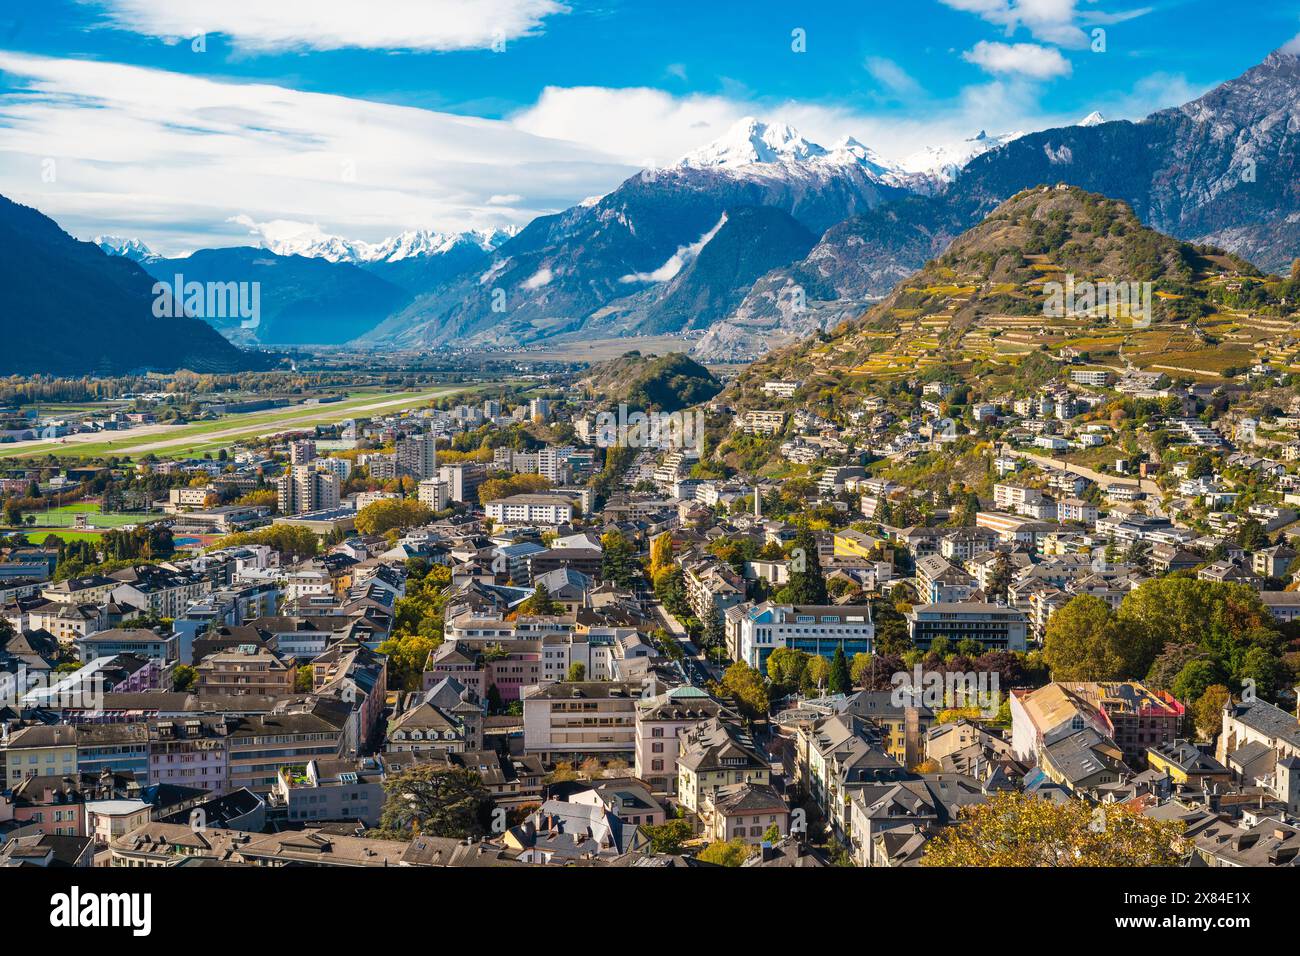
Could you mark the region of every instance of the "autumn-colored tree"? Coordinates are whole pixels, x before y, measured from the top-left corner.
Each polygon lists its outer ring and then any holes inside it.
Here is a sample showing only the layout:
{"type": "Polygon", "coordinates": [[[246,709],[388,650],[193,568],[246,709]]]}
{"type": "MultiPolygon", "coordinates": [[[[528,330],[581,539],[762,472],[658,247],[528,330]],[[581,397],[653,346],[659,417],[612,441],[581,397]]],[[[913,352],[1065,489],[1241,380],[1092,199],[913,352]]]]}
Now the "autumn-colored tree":
{"type": "Polygon", "coordinates": [[[649,560],[649,571],[652,579],[658,574],[661,569],[668,567],[672,564],[673,552],[673,541],[671,532],[665,532],[652,539],[649,560]]]}
{"type": "Polygon", "coordinates": [[[360,510],[355,519],[356,530],[362,534],[383,534],[390,531],[405,531],[431,521],[433,513],[427,506],[417,500],[394,498],[375,501],[360,510]]]}
{"type": "Polygon", "coordinates": [[[186,692],[192,688],[197,678],[197,670],[190,665],[178,664],[174,667],[172,674],[173,684],[173,690],[177,692],[186,692]]]}
{"type": "Polygon", "coordinates": [[[274,511],[278,506],[278,499],[277,492],[273,489],[258,489],[246,493],[236,499],[235,503],[242,506],[259,507],[268,507],[274,511]]]}
{"type": "Polygon", "coordinates": [[[831,673],[831,666],[829,661],[824,657],[815,654],[810,656],[807,666],[802,674],[801,688],[805,694],[818,694],[828,692],[831,673]]]}
{"type": "Polygon", "coordinates": [[[1170,867],[1180,865],[1186,853],[1182,822],[1154,820],[1127,806],[1118,804],[1092,805],[1077,799],[1058,803],[1016,792],[1005,792],[993,795],[985,803],[963,807],[958,824],[944,830],[928,844],[922,863],[926,866],[977,867],[1170,867]]]}
{"type": "Polygon", "coordinates": [[[525,473],[502,478],[486,479],[479,487],[479,500],[484,503],[520,494],[533,493],[550,489],[552,485],[551,481],[539,474],[525,473]]]}
{"type": "Polygon", "coordinates": [[[729,841],[712,843],[699,853],[698,859],[704,862],[726,867],[740,867],[751,854],[752,848],[744,841],[737,837],[729,841]]]}
{"type": "Polygon", "coordinates": [[[735,662],[725,671],[720,687],[721,694],[733,698],[743,714],[752,719],[766,717],[769,706],[769,697],[766,682],[758,670],[743,662],[735,662]]]}
{"type": "Polygon", "coordinates": [[[274,524],[253,531],[232,533],[219,539],[215,547],[222,548],[258,544],[269,546],[291,560],[316,556],[320,546],[319,538],[311,529],[294,525],[274,524]]]}
{"type": "Polygon", "coordinates": [[[388,683],[391,688],[411,691],[420,690],[423,670],[431,653],[438,646],[438,642],[425,635],[417,633],[404,633],[393,635],[378,645],[378,653],[386,655],[388,683]]]}
{"type": "Polygon", "coordinates": [[[855,653],[850,662],[850,674],[853,685],[857,687],[863,687],[869,678],[872,661],[872,655],[868,653],[855,653]]]}
{"type": "Polygon", "coordinates": [[[1222,728],[1222,714],[1225,704],[1232,698],[1228,688],[1221,684],[1215,684],[1206,688],[1192,708],[1196,728],[1201,737],[1207,739],[1214,739],[1222,728]]]}
{"type": "Polygon", "coordinates": [[[545,783],[556,783],[573,781],[579,779],[579,774],[570,761],[558,761],[552,772],[545,777],[545,783]]]}

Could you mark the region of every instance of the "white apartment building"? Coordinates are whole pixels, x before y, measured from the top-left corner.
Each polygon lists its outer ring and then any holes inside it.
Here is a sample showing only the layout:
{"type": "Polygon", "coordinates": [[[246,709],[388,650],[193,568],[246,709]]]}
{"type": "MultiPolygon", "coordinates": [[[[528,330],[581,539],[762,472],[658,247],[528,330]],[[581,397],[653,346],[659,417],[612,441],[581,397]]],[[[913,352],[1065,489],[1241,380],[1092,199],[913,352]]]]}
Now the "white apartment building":
{"type": "Polygon", "coordinates": [[[497,523],[508,525],[532,525],[555,526],[570,523],[574,514],[573,503],[568,499],[551,495],[521,494],[488,502],[485,506],[486,515],[497,523]]]}
{"type": "Polygon", "coordinates": [[[1004,510],[1016,510],[1021,506],[1031,502],[1036,502],[1042,499],[1043,493],[1039,490],[1009,483],[994,483],[994,500],[997,507],[1004,510]]]}
{"type": "Polygon", "coordinates": [[[524,748],[526,753],[539,755],[543,760],[582,759],[593,756],[631,760],[635,756],[636,706],[641,695],[634,684],[609,681],[584,681],[580,682],[561,682],[523,689],[524,729],[524,748]]]}
{"type": "Polygon", "coordinates": [[[1098,509],[1096,505],[1081,499],[1071,497],[1065,498],[1058,502],[1058,516],[1060,521],[1077,522],[1093,525],[1098,517],[1098,509]]]}
{"type": "Polygon", "coordinates": [[[435,512],[445,510],[450,505],[450,490],[447,484],[437,478],[427,478],[420,481],[418,486],[417,497],[420,502],[435,512]]]}

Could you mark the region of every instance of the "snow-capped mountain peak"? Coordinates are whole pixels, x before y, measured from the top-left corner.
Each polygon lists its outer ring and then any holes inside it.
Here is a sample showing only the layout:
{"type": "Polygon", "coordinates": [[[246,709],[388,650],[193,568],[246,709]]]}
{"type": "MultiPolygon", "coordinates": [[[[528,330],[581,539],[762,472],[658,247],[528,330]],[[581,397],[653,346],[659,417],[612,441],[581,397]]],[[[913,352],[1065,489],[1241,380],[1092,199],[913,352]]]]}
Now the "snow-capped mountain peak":
{"type": "Polygon", "coordinates": [[[148,262],[160,257],[146,244],[141,239],[114,235],[100,235],[90,240],[110,255],[120,256],[136,262],[148,262]]]}
{"type": "Polygon", "coordinates": [[[1108,121],[1104,115],[1099,111],[1094,110],[1076,124],[1080,127],[1088,127],[1102,125],[1108,121]]]}
{"type": "Polygon", "coordinates": [[[825,155],[827,151],[819,145],[809,141],[788,125],[779,122],[765,123],[753,117],[745,117],[737,122],[722,136],[710,143],[685,155],[677,165],[695,168],[736,168],[759,163],[805,162],[825,155]]]}
{"type": "Polygon", "coordinates": [[[878,179],[887,180],[895,180],[905,175],[905,171],[853,137],[845,136],[834,145],[824,158],[827,163],[854,163],[865,168],[878,179]]]}
{"type": "Polygon", "coordinates": [[[1022,131],[992,136],[981,129],[976,135],[956,143],[925,147],[904,158],[899,165],[910,174],[932,177],[941,181],[950,182],[975,158],[985,153],[1003,146],[1026,134],[1022,131]]]}

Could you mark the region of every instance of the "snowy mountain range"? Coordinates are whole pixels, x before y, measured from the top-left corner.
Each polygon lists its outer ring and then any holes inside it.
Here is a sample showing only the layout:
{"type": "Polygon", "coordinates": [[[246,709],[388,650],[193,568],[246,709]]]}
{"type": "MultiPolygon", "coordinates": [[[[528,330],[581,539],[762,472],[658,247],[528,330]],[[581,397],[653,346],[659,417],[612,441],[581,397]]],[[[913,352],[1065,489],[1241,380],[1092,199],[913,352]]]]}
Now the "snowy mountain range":
{"type": "Polygon", "coordinates": [[[262,246],[279,255],[295,255],[356,264],[395,262],[414,257],[445,255],[458,247],[467,246],[490,252],[518,233],[518,226],[505,229],[446,232],[425,229],[405,231],[395,236],[373,243],[312,231],[284,237],[263,237],[262,246]]]}
{"type": "Polygon", "coordinates": [[[102,235],[94,237],[91,241],[109,255],[119,256],[140,263],[147,262],[160,258],[149,246],[137,238],[132,238],[114,235],[102,235]]]}
{"type": "MultiPolygon", "coordinates": [[[[515,345],[558,337],[704,331],[695,352],[709,359],[743,358],[858,313],[930,260],[1012,194],[1035,185],[1065,183],[1128,202],[1144,223],[1174,237],[1223,245],[1270,269],[1283,268],[1300,252],[1300,167],[1294,130],[1300,127],[1300,58],[1281,50],[1250,71],[1189,104],[1153,114],[1140,122],[1110,121],[1095,111],[1074,124],[1033,133],[978,134],[957,143],[927,147],[895,162],[850,137],[824,147],[783,123],[748,117],[671,165],[639,172],[605,194],[538,218],[516,232],[443,232],[416,229],[373,244],[312,230],[260,235],[265,247],[279,256],[323,260],[338,269],[360,269],[403,291],[404,301],[357,338],[362,344],[422,348],[473,345],[515,345]]],[[[96,240],[104,250],[145,262],[152,254],[142,242],[108,236],[96,240]]],[[[353,301],[374,300],[356,276],[333,279],[359,291],[353,301]]]]}
{"type": "Polygon", "coordinates": [[[955,143],[925,147],[896,162],[889,160],[851,136],[845,136],[828,149],[808,140],[787,124],[746,117],[737,122],[722,137],[683,156],[673,168],[731,171],[737,175],[774,178],[804,178],[842,174],[847,169],[857,169],[884,185],[924,192],[938,184],[951,182],[972,159],[1025,135],[1023,131],[991,136],[982,130],[971,138],[955,143]]]}

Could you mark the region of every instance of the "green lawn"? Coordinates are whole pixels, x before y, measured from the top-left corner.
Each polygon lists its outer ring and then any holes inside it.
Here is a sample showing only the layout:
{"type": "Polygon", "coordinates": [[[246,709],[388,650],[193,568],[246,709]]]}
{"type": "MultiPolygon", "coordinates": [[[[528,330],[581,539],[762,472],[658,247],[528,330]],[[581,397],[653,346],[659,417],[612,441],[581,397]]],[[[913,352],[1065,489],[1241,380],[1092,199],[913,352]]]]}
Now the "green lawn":
{"type": "Polygon", "coordinates": [[[99,502],[78,502],[55,509],[35,513],[38,528],[70,528],[74,526],[77,514],[86,514],[92,526],[100,530],[142,523],[159,519],[162,515],[145,513],[123,514],[103,514],[99,502]]]}
{"type": "Polygon", "coordinates": [[[30,540],[41,541],[46,534],[53,534],[66,540],[97,540],[104,531],[129,525],[137,525],[159,520],[163,516],[152,513],[114,514],[102,514],[99,502],[78,502],[58,508],[34,513],[37,524],[31,527],[27,526],[4,529],[1,533],[21,532],[28,535],[30,540]],[[86,514],[93,528],[89,530],[73,530],[77,514],[86,514]]]}
{"type": "Polygon", "coordinates": [[[31,529],[25,528],[19,530],[28,536],[28,540],[36,544],[43,544],[46,538],[57,537],[67,542],[78,541],[98,541],[103,535],[99,532],[70,531],[64,530],[31,529]]]}

